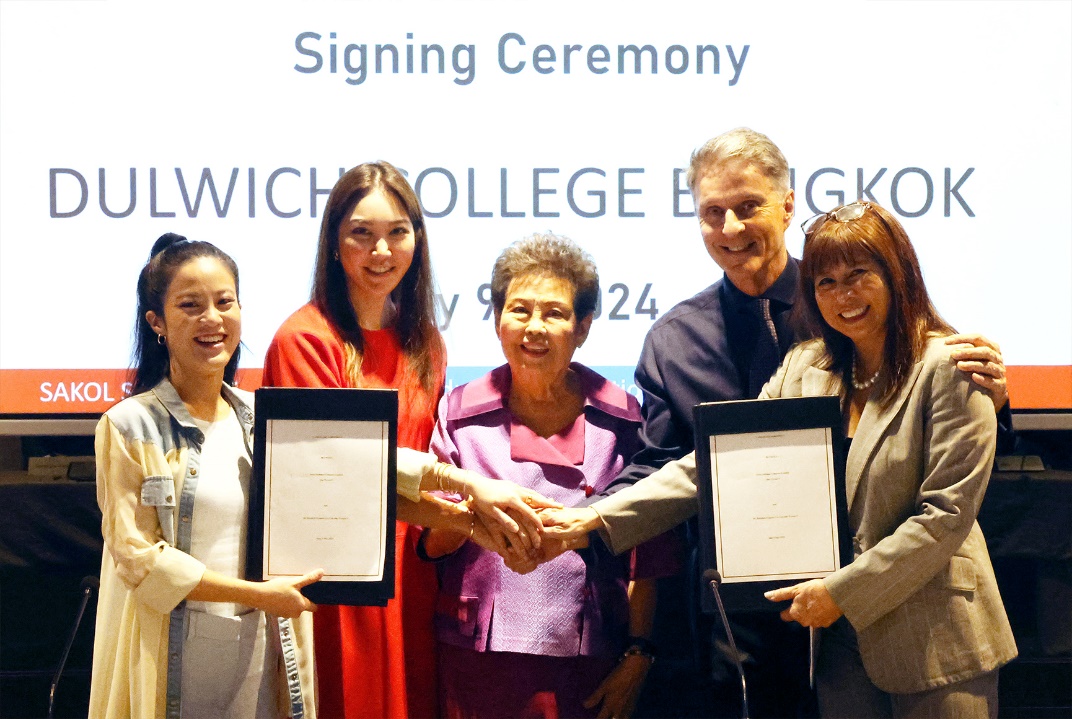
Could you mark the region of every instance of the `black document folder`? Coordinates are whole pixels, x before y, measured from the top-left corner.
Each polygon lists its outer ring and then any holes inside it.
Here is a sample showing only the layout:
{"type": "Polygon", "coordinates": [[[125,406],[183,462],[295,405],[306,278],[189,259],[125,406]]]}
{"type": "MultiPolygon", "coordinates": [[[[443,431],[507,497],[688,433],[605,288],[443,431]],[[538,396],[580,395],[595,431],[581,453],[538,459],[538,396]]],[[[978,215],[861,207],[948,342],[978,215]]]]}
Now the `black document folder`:
{"type": "Polygon", "coordinates": [[[396,390],[346,389],[263,388],[256,391],[253,477],[251,482],[246,575],[251,580],[300,575],[322,567],[325,571],[325,579],[304,588],[302,593],[315,603],[382,606],[394,595],[396,492],[396,460],[398,399],[396,390]]]}
{"type": "MultiPolygon", "coordinates": [[[[720,574],[722,598],[728,610],[779,610],[785,607],[764,599],[764,592],[829,574],[852,560],[852,545],[846,505],[842,418],[838,397],[808,397],[707,403],[694,407],[700,538],[700,572],[713,568],[720,574]]],[[[717,610],[711,592],[703,591],[703,609],[709,613],[717,610]]]]}

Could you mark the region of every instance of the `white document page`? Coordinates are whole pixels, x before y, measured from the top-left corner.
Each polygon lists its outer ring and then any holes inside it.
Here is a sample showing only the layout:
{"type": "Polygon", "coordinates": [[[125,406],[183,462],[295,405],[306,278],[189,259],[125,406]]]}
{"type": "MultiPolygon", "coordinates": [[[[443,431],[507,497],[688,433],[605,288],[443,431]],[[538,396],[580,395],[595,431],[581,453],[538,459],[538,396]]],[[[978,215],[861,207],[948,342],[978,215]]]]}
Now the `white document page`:
{"type": "Polygon", "coordinates": [[[267,421],[264,564],[266,578],[299,575],[320,567],[326,571],[323,581],[377,581],[382,578],[385,562],[385,526],[387,519],[388,455],[388,423],[371,421],[289,420],[276,419],[267,421]]]}
{"type": "Polygon", "coordinates": [[[835,482],[829,428],[813,428],[783,431],[716,435],[710,437],[717,567],[725,583],[823,577],[839,569],[835,482]]]}

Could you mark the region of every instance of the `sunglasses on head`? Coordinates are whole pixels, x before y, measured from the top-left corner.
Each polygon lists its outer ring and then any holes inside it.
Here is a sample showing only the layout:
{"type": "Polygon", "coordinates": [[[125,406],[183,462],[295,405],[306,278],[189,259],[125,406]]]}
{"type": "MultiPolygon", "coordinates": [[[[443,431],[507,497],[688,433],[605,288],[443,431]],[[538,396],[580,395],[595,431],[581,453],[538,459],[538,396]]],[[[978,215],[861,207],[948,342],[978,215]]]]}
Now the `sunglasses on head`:
{"type": "Polygon", "coordinates": [[[864,201],[857,201],[842,206],[832,211],[817,214],[802,223],[801,227],[806,237],[813,233],[831,219],[840,223],[846,223],[861,218],[867,210],[871,208],[871,204],[864,201]]]}

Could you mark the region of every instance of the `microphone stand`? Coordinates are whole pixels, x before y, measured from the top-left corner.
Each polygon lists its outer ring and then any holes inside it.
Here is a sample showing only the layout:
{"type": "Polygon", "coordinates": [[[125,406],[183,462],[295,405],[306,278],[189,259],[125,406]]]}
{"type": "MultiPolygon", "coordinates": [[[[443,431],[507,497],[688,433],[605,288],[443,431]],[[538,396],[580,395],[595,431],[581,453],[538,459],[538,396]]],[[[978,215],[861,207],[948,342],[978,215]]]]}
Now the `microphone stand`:
{"type": "Polygon", "coordinates": [[[87,576],[82,579],[80,586],[82,597],[74,623],[67,640],[61,657],[50,685],[47,717],[51,719],[54,713],[56,692],[60,680],[90,598],[94,591],[98,591],[100,586],[99,579],[93,576],[87,576]]]}
{"type": "Polygon", "coordinates": [[[719,587],[721,580],[720,573],[714,569],[708,569],[703,574],[704,581],[708,582],[716,601],[719,612],[733,655],[733,659],[740,678],[742,697],[742,719],[749,719],[749,706],[746,679],[740,653],[737,648],[732,630],[728,620],[720,594],[719,587]]]}

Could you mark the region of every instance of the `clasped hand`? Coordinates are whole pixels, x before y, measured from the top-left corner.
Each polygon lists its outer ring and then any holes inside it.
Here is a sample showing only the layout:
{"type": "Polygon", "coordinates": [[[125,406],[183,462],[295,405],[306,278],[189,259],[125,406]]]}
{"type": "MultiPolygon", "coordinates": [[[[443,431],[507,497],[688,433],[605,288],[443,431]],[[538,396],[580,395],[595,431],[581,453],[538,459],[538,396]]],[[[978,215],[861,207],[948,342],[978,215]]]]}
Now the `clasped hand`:
{"type": "Polygon", "coordinates": [[[468,505],[474,516],[472,539],[481,546],[501,555],[508,568],[522,574],[532,571],[541,564],[552,560],[567,551],[588,547],[588,533],[603,526],[599,514],[590,508],[567,508],[532,491],[504,481],[488,480],[476,475],[467,479],[472,499],[468,505]]]}
{"type": "Polygon", "coordinates": [[[560,504],[556,507],[544,507],[536,513],[541,523],[542,543],[532,551],[525,553],[516,552],[509,555],[502,554],[507,567],[520,574],[531,572],[541,564],[552,560],[565,552],[584,548],[588,546],[588,533],[603,525],[599,515],[591,508],[564,508],[560,504]]]}
{"type": "Polygon", "coordinates": [[[536,510],[547,508],[561,508],[561,504],[529,489],[521,487],[509,481],[493,480],[468,472],[464,481],[471,498],[467,506],[473,514],[473,539],[486,548],[496,551],[508,561],[519,561],[539,552],[542,543],[543,523],[536,510]]]}

